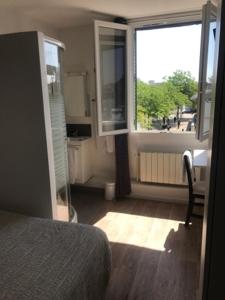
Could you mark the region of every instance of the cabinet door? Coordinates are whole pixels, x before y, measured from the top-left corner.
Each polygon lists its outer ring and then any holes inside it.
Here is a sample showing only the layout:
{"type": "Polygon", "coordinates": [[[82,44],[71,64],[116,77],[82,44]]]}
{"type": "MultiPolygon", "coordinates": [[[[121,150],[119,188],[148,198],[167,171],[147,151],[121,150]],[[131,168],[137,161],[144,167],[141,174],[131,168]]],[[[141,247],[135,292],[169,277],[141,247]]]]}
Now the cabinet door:
{"type": "Polygon", "coordinates": [[[70,153],[71,151],[71,156],[72,156],[69,160],[69,166],[70,172],[71,184],[78,183],[83,183],[82,180],[83,175],[82,164],[82,146],[74,145],[70,145],[69,148],[70,153]]]}
{"type": "Polygon", "coordinates": [[[203,15],[202,28],[201,47],[200,62],[199,77],[199,89],[198,96],[197,129],[197,139],[202,141],[208,138],[209,134],[210,125],[211,105],[212,101],[214,101],[215,96],[212,89],[213,83],[215,83],[214,65],[215,57],[216,33],[216,29],[217,25],[216,21],[217,15],[217,9],[209,0],[206,5],[203,6],[203,15]]]}
{"type": "Polygon", "coordinates": [[[128,132],[128,87],[128,66],[129,68],[128,59],[128,26],[120,24],[100,21],[95,21],[95,44],[96,66],[97,98],[98,120],[98,132],[100,136],[120,134],[128,132]]]}

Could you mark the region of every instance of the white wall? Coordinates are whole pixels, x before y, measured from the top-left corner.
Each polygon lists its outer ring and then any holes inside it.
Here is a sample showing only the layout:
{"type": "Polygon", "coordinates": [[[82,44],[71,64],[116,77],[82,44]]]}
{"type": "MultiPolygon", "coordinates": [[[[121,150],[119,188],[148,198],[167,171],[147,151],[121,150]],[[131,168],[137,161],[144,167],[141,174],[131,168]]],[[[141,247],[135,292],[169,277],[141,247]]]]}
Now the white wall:
{"type": "Polygon", "coordinates": [[[0,11],[0,34],[17,32],[28,31],[40,31],[44,33],[44,34],[54,38],[57,38],[57,31],[43,23],[36,21],[33,20],[27,16],[17,11],[4,9],[0,11]]]}
{"type": "Polygon", "coordinates": [[[95,98],[94,63],[94,48],[93,29],[91,25],[86,25],[78,27],[65,29],[59,31],[59,39],[65,43],[66,49],[63,59],[64,71],[67,72],[79,72],[88,71],[88,91],[90,99],[95,98]]]}
{"type": "MultiPolygon", "coordinates": [[[[129,138],[130,160],[131,175],[134,180],[138,177],[138,154],[140,151],[159,152],[167,152],[182,153],[186,148],[195,149],[207,149],[207,141],[203,143],[199,143],[195,138],[195,135],[192,133],[181,133],[177,134],[165,132],[163,133],[131,133],[129,138]]],[[[171,186],[163,186],[140,184],[135,184],[135,182],[132,186],[132,197],[138,197],[136,198],[155,200],[166,201],[170,202],[183,203],[187,202],[188,196],[188,192],[186,188],[179,188],[171,186]]]]}
{"type": "Polygon", "coordinates": [[[146,133],[131,133],[129,141],[130,151],[130,159],[131,173],[133,178],[137,178],[137,155],[139,151],[160,152],[167,152],[182,153],[186,149],[190,148],[191,149],[207,149],[207,142],[201,143],[196,140],[194,133],[179,133],[177,134],[165,132],[161,133],[146,133]]]}
{"type": "MultiPolygon", "coordinates": [[[[59,39],[66,44],[66,49],[63,60],[64,64],[64,72],[82,72],[84,71],[88,72],[88,90],[89,100],[91,103],[92,119],[92,123],[94,130],[93,134],[96,136],[96,102],[93,102],[92,99],[96,99],[95,88],[95,72],[94,49],[94,33],[93,24],[67,29],[59,30],[59,39]]],[[[104,177],[109,177],[113,176],[114,172],[114,154],[108,153],[107,152],[105,147],[106,143],[105,137],[97,137],[93,139],[91,152],[92,158],[92,168],[95,176],[104,177]]]]}

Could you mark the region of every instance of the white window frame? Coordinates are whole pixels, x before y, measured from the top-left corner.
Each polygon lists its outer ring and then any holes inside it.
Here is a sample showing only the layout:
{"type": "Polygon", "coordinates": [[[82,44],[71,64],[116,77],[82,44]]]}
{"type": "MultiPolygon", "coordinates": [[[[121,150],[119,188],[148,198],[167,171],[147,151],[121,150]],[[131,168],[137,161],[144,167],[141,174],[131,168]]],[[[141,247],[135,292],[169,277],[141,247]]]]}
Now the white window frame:
{"type": "MultiPolygon", "coordinates": [[[[208,1],[206,5],[203,6],[203,17],[202,32],[201,43],[200,56],[199,79],[198,99],[197,108],[197,114],[198,118],[197,119],[196,138],[201,142],[209,138],[209,134],[210,128],[206,131],[204,131],[204,127],[205,97],[205,88],[207,68],[208,54],[209,37],[210,25],[210,19],[213,14],[215,17],[215,23],[217,18],[217,9],[215,5],[208,1]]],[[[214,68],[215,66],[215,55],[216,51],[214,51],[214,68]]],[[[211,105],[214,100],[212,99],[209,103],[211,105]]],[[[215,96],[211,91],[211,97],[215,96]]],[[[215,44],[216,46],[216,41],[215,44]]],[[[214,75],[215,77],[215,72],[214,75]]]]}
{"type": "MultiPolygon", "coordinates": [[[[160,15],[152,17],[135,19],[129,20],[128,25],[129,23],[132,38],[130,43],[132,51],[131,52],[131,57],[132,55],[130,70],[131,68],[132,79],[130,83],[131,91],[130,100],[131,106],[130,110],[131,116],[130,115],[131,125],[130,123],[131,132],[135,134],[162,134],[162,131],[156,130],[143,131],[139,131],[135,129],[136,99],[135,84],[136,86],[136,39],[135,41],[136,34],[136,30],[141,29],[147,29],[147,28],[151,29],[168,26],[169,27],[173,25],[184,25],[190,23],[198,22],[202,22],[202,10],[196,10],[198,11],[193,11],[181,13],[177,13],[165,15],[160,15]]],[[[167,134],[178,135],[182,134],[182,135],[186,134],[194,136],[196,133],[191,131],[179,132],[169,132],[171,131],[165,133],[167,134]]]]}
{"type": "Polygon", "coordinates": [[[116,23],[103,21],[95,20],[94,24],[95,34],[95,54],[96,76],[96,84],[97,104],[98,126],[98,135],[101,136],[115,135],[119,134],[128,133],[130,130],[130,110],[131,88],[130,84],[131,82],[130,77],[131,73],[130,68],[131,53],[130,48],[131,50],[130,35],[130,27],[127,25],[116,23]],[[102,97],[101,92],[101,74],[100,70],[99,43],[99,27],[103,27],[122,30],[126,31],[126,64],[127,92],[126,90],[127,96],[127,104],[126,102],[127,110],[126,112],[127,116],[127,128],[118,130],[114,130],[105,132],[102,129],[102,108],[101,101],[102,97]]]}

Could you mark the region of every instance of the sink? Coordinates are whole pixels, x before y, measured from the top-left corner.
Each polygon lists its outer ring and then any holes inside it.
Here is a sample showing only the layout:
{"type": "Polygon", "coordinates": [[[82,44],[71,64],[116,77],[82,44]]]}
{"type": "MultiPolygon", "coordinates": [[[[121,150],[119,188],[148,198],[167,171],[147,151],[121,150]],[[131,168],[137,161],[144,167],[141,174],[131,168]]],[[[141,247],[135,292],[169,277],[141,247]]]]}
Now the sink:
{"type": "Polygon", "coordinates": [[[77,137],[69,137],[67,140],[67,142],[68,146],[72,146],[71,147],[75,146],[79,146],[89,143],[89,140],[91,140],[91,137],[84,136],[81,136],[77,137]]]}
{"type": "Polygon", "coordinates": [[[69,136],[68,141],[83,141],[90,138],[91,137],[83,136],[84,137],[81,136],[79,137],[70,137],[69,136]]]}

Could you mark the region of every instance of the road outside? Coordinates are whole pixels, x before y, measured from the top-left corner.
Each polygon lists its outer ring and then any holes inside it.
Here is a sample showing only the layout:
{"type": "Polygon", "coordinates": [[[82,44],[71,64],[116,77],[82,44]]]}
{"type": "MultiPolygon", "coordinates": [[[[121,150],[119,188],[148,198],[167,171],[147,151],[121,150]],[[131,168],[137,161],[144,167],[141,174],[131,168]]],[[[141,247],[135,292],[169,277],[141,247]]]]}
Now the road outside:
{"type": "Polygon", "coordinates": [[[177,133],[175,132],[191,131],[195,131],[194,122],[194,117],[195,113],[183,113],[180,119],[180,125],[178,129],[177,122],[175,124],[171,122],[171,127],[170,131],[177,133]],[[188,123],[189,125],[189,121],[190,122],[193,121],[193,124],[191,130],[187,130],[189,129],[188,123]]]}
{"type": "Polygon", "coordinates": [[[138,131],[152,131],[156,130],[162,132],[170,132],[177,133],[195,131],[195,121],[196,113],[184,113],[180,115],[180,125],[178,120],[175,115],[171,115],[165,122],[164,127],[163,124],[163,120],[153,120],[152,126],[153,125],[151,130],[147,130],[146,128],[141,128],[140,124],[138,127],[138,131]]]}

